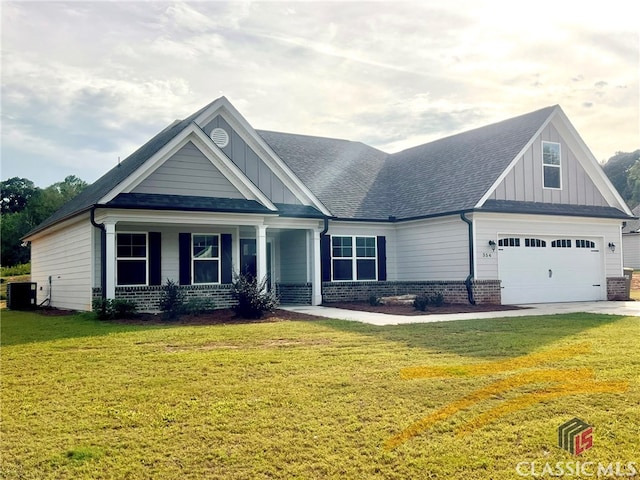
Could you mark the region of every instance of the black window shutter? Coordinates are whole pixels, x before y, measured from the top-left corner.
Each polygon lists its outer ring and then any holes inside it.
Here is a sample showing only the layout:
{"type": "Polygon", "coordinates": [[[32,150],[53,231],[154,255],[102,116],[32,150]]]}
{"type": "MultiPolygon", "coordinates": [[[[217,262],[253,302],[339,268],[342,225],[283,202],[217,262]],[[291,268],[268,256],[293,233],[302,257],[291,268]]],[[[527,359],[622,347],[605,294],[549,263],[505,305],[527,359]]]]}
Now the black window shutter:
{"type": "Polygon", "coordinates": [[[386,251],[386,236],[377,236],[377,245],[378,267],[378,281],[387,281],[386,251]]]}
{"type": "Polygon", "coordinates": [[[161,272],[161,232],[149,232],[148,236],[149,252],[149,285],[161,285],[162,281],[161,272]]]}
{"type": "Polygon", "coordinates": [[[323,235],[320,239],[321,247],[321,277],[323,282],[331,282],[331,237],[328,235],[323,235]]]}
{"type": "Polygon", "coordinates": [[[233,275],[232,268],[233,270],[232,259],[232,234],[222,234],[221,237],[221,283],[226,284],[232,283],[233,279],[233,275]]]}
{"type": "Polygon", "coordinates": [[[179,281],[180,285],[191,285],[191,233],[179,233],[179,281]]]}

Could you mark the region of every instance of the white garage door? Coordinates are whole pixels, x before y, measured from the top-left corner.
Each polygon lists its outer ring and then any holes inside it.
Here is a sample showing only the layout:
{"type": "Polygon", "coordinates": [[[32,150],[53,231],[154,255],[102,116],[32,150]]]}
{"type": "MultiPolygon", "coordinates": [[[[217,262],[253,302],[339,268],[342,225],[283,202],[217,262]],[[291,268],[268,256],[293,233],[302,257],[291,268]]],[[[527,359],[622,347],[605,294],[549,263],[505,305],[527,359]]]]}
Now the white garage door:
{"type": "Polygon", "coordinates": [[[569,237],[559,238],[509,235],[501,237],[498,242],[498,254],[499,276],[502,282],[502,304],[518,304],[602,300],[603,296],[604,277],[602,263],[602,250],[598,239],[569,237]]]}

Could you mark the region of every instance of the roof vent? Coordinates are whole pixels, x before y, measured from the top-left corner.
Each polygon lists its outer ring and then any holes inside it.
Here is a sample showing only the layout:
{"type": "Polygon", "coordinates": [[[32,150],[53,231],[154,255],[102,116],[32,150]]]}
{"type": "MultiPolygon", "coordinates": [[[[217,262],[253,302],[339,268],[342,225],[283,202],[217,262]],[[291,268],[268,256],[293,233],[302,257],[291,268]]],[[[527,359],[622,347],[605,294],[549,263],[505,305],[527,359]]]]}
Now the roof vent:
{"type": "Polygon", "coordinates": [[[213,141],[218,147],[223,148],[227,146],[229,142],[229,136],[227,132],[223,129],[218,127],[213,129],[210,134],[213,141]]]}

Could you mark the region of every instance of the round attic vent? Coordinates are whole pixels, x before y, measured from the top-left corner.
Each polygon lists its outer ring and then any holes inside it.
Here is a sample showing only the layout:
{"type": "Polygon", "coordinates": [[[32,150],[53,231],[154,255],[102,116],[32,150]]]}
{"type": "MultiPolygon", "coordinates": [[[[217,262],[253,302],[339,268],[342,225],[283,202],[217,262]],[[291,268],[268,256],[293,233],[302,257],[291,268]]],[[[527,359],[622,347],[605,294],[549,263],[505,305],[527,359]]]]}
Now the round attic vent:
{"type": "Polygon", "coordinates": [[[224,129],[220,128],[215,128],[211,131],[210,136],[213,141],[218,147],[223,148],[227,146],[229,142],[229,135],[224,129]]]}

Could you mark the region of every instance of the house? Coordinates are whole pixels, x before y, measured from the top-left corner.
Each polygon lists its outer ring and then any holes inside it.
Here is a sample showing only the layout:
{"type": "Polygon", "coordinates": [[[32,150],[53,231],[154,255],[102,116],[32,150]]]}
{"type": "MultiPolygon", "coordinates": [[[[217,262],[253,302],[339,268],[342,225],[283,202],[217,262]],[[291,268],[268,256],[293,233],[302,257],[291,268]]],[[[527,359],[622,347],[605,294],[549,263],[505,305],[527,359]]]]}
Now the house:
{"type": "Polygon", "coordinates": [[[553,106],[388,155],[363,143],[337,139],[255,130],[226,98],[221,97],[183,120],[171,124],[24,237],[31,243],[33,281],[38,282],[38,303],[48,299],[54,307],[88,310],[94,297],[134,299],[142,309],[156,310],[163,282],[176,280],[188,297],[211,296],[219,307],[231,306],[230,283],[234,272],[252,272],[278,292],[282,303],[311,304],[399,293],[442,293],[447,301],[510,304],[613,299],[624,295],[621,232],[623,222],[632,220],[631,212],[559,106],[553,106]]]}
{"type": "MultiPolygon", "coordinates": [[[[627,221],[622,230],[623,263],[624,267],[636,269],[640,269],[640,219],[633,219],[635,220],[627,221]]],[[[634,208],[632,212],[635,217],[640,217],[640,204],[634,208]]]]}

